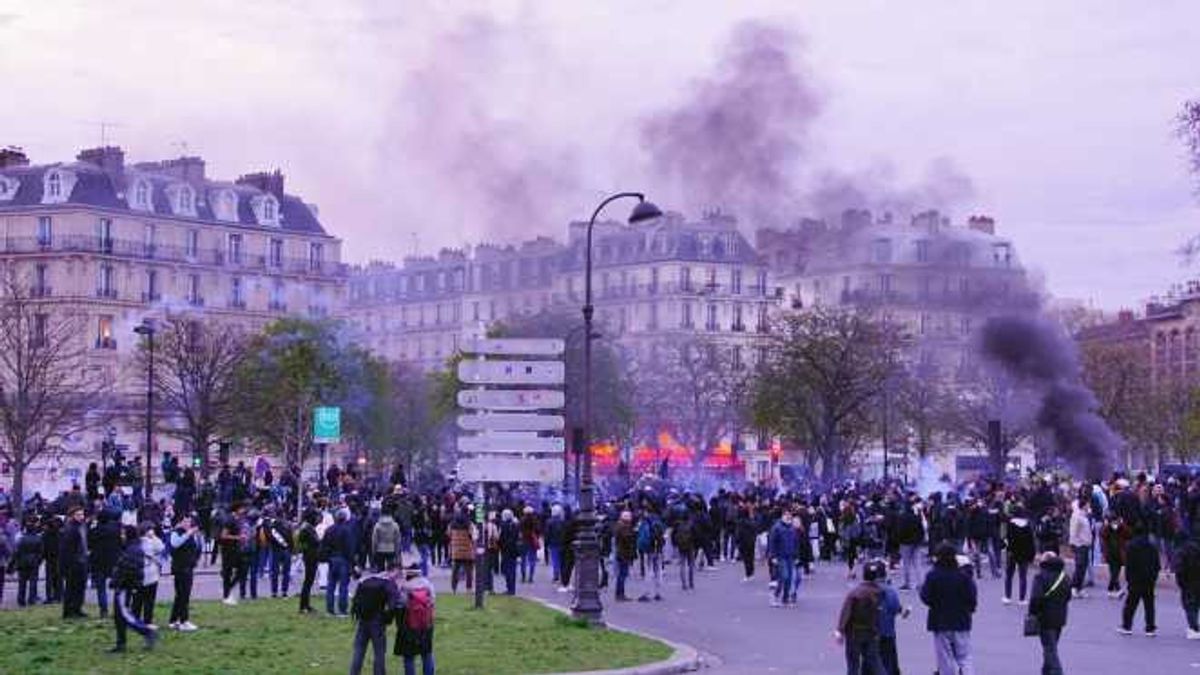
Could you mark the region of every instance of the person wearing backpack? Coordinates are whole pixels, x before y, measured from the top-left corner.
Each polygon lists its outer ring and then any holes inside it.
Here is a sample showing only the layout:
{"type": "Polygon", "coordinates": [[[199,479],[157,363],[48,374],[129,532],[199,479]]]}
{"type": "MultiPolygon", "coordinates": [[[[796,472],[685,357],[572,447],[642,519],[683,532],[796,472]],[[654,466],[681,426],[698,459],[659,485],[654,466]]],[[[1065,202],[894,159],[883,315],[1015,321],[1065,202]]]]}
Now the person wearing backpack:
{"type": "Polygon", "coordinates": [[[395,580],[399,570],[397,559],[392,557],[389,562],[389,568],[383,572],[365,577],[357,586],[351,605],[351,615],[356,623],[356,627],[351,664],[349,669],[350,675],[360,675],[369,643],[373,653],[373,675],[386,675],[386,627],[393,619],[399,597],[399,591],[395,580]]]}
{"type": "Polygon", "coordinates": [[[691,512],[685,512],[678,518],[671,531],[671,541],[677,552],[680,578],[682,591],[694,590],[694,571],[697,552],[695,530],[693,518],[691,512]]]}
{"type": "Polygon", "coordinates": [[[37,594],[38,572],[44,557],[44,543],[37,517],[31,516],[26,519],[24,531],[17,541],[13,563],[18,573],[18,589],[17,604],[21,607],[37,605],[37,594]]]}
{"type": "Polygon", "coordinates": [[[1047,551],[1040,558],[1038,574],[1034,577],[1030,598],[1029,615],[1036,618],[1039,639],[1042,647],[1043,655],[1042,675],[1062,675],[1063,670],[1058,653],[1058,644],[1062,630],[1066,626],[1068,605],[1072,597],[1072,586],[1067,577],[1063,560],[1055,552],[1047,551]]]}
{"type": "Polygon", "coordinates": [[[421,574],[420,566],[415,564],[405,568],[405,581],[400,588],[397,618],[398,629],[394,647],[394,654],[403,658],[405,675],[416,675],[415,663],[417,656],[421,658],[423,675],[434,675],[435,669],[433,645],[435,618],[436,596],[433,586],[427,578],[421,574]]]}
{"type": "Polygon", "coordinates": [[[838,644],[844,644],[848,675],[883,675],[880,647],[881,590],[876,582],[886,576],[886,564],[881,561],[874,560],[863,565],[863,581],[848,593],[841,608],[834,636],[838,644]]]}
{"type": "Polygon", "coordinates": [[[392,562],[398,558],[401,541],[401,528],[389,512],[383,512],[371,530],[371,558],[372,566],[375,571],[382,571],[391,568],[392,562]]]}

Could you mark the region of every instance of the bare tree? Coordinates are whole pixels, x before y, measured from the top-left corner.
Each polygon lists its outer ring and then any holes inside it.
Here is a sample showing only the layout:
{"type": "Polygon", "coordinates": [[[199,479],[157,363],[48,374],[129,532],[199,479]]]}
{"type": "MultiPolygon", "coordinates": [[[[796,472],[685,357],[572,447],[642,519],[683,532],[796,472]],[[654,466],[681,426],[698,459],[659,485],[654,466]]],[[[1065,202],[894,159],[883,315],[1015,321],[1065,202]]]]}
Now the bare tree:
{"type": "Polygon", "coordinates": [[[12,502],[18,515],[22,509],[25,473],[29,466],[54,445],[88,429],[106,424],[111,383],[102,367],[90,365],[83,315],[64,305],[48,303],[34,297],[10,269],[0,291],[0,429],[5,441],[0,447],[0,457],[10,465],[13,473],[12,502]]]}
{"type": "Polygon", "coordinates": [[[934,438],[943,428],[944,417],[943,413],[948,397],[945,385],[934,366],[918,363],[897,376],[894,386],[894,398],[898,421],[909,428],[915,438],[915,448],[919,459],[924,459],[932,449],[934,438]]]}
{"type": "MultiPolygon", "coordinates": [[[[186,440],[201,455],[203,476],[208,474],[210,445],[231,426],[235,403],[234,388],[239,366],[246,354],[247,338],[235,325],[207,324],[187,316],[169,317],[156,336],[154,385],[155,395],[165,414],[176,416],[182,426],[168,426],[167,433],[186,440]]],[[[144,380],[148,364],[146,350],[139,351],[138,366],[144,380]]]]}
{"type": "Polygon", "coordinates": [[[756,378],[753,408],[755,419],[759,426],[810,448],[809,463],[813,468],[819,461],[822,478],[829,480],[842,476],[855,449],[861,445],[862,436],[871,430],[869,409],[899,367],[896,353],[901,342],[894,326],[873,318],[867,311],[820,307],[803,312],[784,314],[773,331],[767,357],[760,365],[756,378]]]}
{"type": "Polygon", "coordinates": [[[942,424],[949,435],[986,453],[993,470],[998,475],[1003,475],[1012,451],[1035,433],[1037,422],[1038,397],[1007,374],[984,369],[973,380],[960,386],[954,394],[947,399],[942,424]],[[999,421],[1001,433],[998,446],[991,446],[988,427],[992,421],[999,421]]]}
{"type": "Polygon", "coordinates": [[[731,438],[740,430],[744,416],[746,371],[735,356],[734,348],[710,339],[694,337],[675,342],[659,344],[651,359],[638,370],[639,419],[644,435],[656,435],[659,430],[671,430],[677,440],[695,451],[695,461],[700,462],[722,439],[731,438]]]}

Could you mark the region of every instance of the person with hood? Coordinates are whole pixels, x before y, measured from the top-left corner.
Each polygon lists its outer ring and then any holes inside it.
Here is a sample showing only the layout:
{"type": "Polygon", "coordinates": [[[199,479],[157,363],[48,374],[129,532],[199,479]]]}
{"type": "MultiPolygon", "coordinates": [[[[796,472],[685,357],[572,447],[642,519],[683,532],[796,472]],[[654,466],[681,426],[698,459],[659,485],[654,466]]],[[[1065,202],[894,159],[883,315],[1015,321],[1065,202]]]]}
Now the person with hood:
{"type": "Polygon", "coordinates": [[[392,561],[396,560],[399,554],[401,539],[401,530],[391,513],[384,511],[372,529],[371,538],[372,567],[377,573],[391,568],[392,561]]]}
{"type": "Polygon", "coordinates": [[[153,619],[154,608],[157,596],[158,585],[161,575],[161,562],[165,546],[150,522],[142,522],[138,527],[141,538],[141,546],[144,558],[144,568],[142,587],[133,596],[132,610],[143,619],[144,623],[154,628],[153,619]]]}
{"type": "Polygon", "coordinates": [[[423,675],[435,675],[435,663],[433,645],[435,618],[436,594],[432,583],[421,573],[419,565],[410,565],[405,570],[405,580],[399,590],[397,624],[398,628],[393,653],[403,658],[405,675],[415,675],[415,663],[417,656],[421,658],[423,675]]]}
{"type": "Polygon", "coordinates": [[[744,572],[744,582],[748,582],[753,579],[755,572],[756,543],[758,535],[758,527],[749,507],[741,506],[738,510],[734,520],[733,528],[737,554],[742,563],[744,572]]]}
{"type": "Polygon", "coordinates": [[[974,675],[974,666],[971,658],[970,633],[972,626],[972,616],[977,606],[977,589],[973,578],[959,568],[955,545],[944,541],[934,551],[934,566],[927,574],[920,591],[920,599],[928,607],[927,630],[932,633],[939,675],[974,675]]]}
{"type": "Polygon", "coordinates": [[[880,613],[879,618],[880,654],[883,667],[882,675],[900,675],[900,670],[897,645],[896,622],[897,615],[905,618],[909,617],[910,609],[901,603],[899,594],[891,584],[887,576],[887,562],[878,560],[879,566],[875,567],[873,583],[880,589],[880,613]]]}
{"type": "Polygon", "coordinates": [[[38,599],[37,594],[38,572],[44,558],[44,544],[39,523],[36,517],[30,516],[26,520],[24,529],[16,544],[13,563],[17,571],[18,577],[18,589],[17,604],[21,607],[36,605],[38,599]]]}
{"type": "Polygon", "coordinates": [[[626,594],[626,584],[632,563],[637,557],[637,535],[633,525],[633,516],[631,511],[627,510],[621,512],[619,519],[614,529],[614,543],[616,566],[616,577],[615,600],[619,602],[625,602],[629,600],[626,594]]]}
{"type": "Polygon", "coordinates": [[[95,522],[89,530],[88,540],[89,565],[92,582],[96,592],[100,618],[107,618],[109,609],[108,595],[109,581],[121,551],[121,532],[118,513],[108,508],[104,508],[99,511],[95,522]]]}
{"type": "Polygon", "coordinates": [[[516,576],[518,560],[520,556],[520,527],[512,510],[504,509],[501,514],[498,537],[498,547],[500,558],[500,568],[505,584],[505,594],[510,595],[516,595],[516,576]]]}
{"type": "Polygon", "coordinates": [[[694,590],[694,577],[697,549],[695,521],[690,510],[683,509],[671,529],[671,540],[676,552],[682,591],[694,590]]]}
{"type": "Polygon", "coordinates": [[[552,573],[552,582],[560,583],[561,586],[566,586],[569,580],[563,578],[563,559],[566,524],[562,505],[556,504],[551,507],[550,516],[546,523],[545,532],[545,545],[548,551],[552,573]]]}
{"type": "Polygon", "coordinates": [[[322,557],[328,561],[328,571],[326,585],[326,611],[330,616],[343,617],[348,616],[349,602],[349,587],[351,568],[355,550],[349,509],[344,507],[337,510],[333,526],[326,530],[322,539],[322,557]]]}
{"type": "Polygon", "coordinates": [[[292,559],[295,538],[292,525],[288,518],[273,511],[266,531],[267,543],[270,552],[269,559],[270,563],[269,574],[272,598],[279,597],[288,598],[291,581],[292,559]]]}
{"type": "Polygon", "coordinates": [[[909,504],[900,510],[895,523],[895,537],[899,547],[903,578],[900,590],[910,590],[913,578],[919,579],[920,569],[920,562],[919,551],[925,535],[925,529],[920,510],[919,500],[914,498],[909,504]]]}
{"type": "Polygon", "coordinates": [[[299,601],[299,613],[312,613],[311,594],[320,560],[321,546],[321,540],[316,528],[320,520],[320,513],[313,508],[304,514],[303,522],[296,535],[298,549],[300,553],[304,571],[299,601]]]}
{"type": "Polygon", "coordinates": [[[1014,572],[1019,572],[1019,600],[1023,605],[1026,601],[1028,567],[1034,558],[1035,550],[1034,538],[1032,528],[1023,508],[1019,506],[1013,509],[1013,515],[1008,522],[1005,545],[1007,550],[1003,603],[1007,605],[1012,603],[1012,584],[1014,572]]]}
{"type": "Polygon", "coordinates": [[[1200,639],[1200,582],[1200,541],[1194,533],[1174,553],[1174,570],[1177,584],[1180,590],[1181,601],[1187,625],[1186,638],[1191,641],[1200,639]]]}
{"type": "Polygon", "coordinates": [[[1156,585],[1160,570],[1159,551],[1150,539],[1145,525],[1139,522],[1129,543],[1126,554],[1126,576],[1128,591],[1122,611],[1122,623],[1118,630],[1121,635],[1131,635],[1133,619],[1139,604],[1144,605],[1145,619],[1145,635],[1153,638],[1156,634],[1155,609],[1155,597],[1156,585]]]}
{"type": "Polygon", "coordinates": [[[792,575],[795,574],[795,563],[799,547],[799,537],[792,523],[793,517],[791,511],[785,511],[780,519],[771,527],[768,537],[768,558],[775,561],[778,579],[771,601],[771,607],[779,607],[790,603],[794,603],[795,599],[792,593],[793,583],[792,575]]]}
{"type": "Polygon", "coordinates": [[[82,609],[85,597],[89,558],[86,515],[82,506],[74,506],[68,513],[68,521],[63,529],[60,541],[59,559],[64,579],[64,590],[62,608],[62,619],[87,618],[82,609]]]}
{"type": "Polygon", "coordinates": [[[1039,630],[1038,636],[1042,647],[1043,657],[1042,675],[1062,675],[1063,671],[1058,652],[1058,644],[1067,621],[1068,606],[1073,594],[1073,590],[1068,583],[1063,561],[1056,553],[1048,551],[1042,554],[1039,560],[1039,571],[1033,581],[1028,611],[1029,615],[1036,618],[1039,630]]]}
{"type": "Polygon", "coordinates": [[[451,583],[452,593],[456,593],[460,579],[464,579],[466,590],[471,592],[474,581],[474,573],[476,529],[469,516],[470,510],[464,507],[456,512],[449,527],[448,534],[450,542],[450,557],[452,561],[451,583]]]}
{"type": "Polygon", "coordinates": [[[538,550],[540,546],[540,527],[538,518],[532,506],[524,506],[520,522],[522,558],[520,564],[520,575],[522,583],[533,583],[538,557],[538,550]]]}
{"type": "Polygon", "coordinates": [[[1088,569],[1090,565],[1093,536],[1089,499],[1085,496],[1079,498],[1073,507],[1068,528],[1068,542],[1074,554],[1074,567],[1071,588],[1072,594],[1076,597],[1085,597],[1086,593],[1084,589],[1088,569]]]}
{"type": "Polygon", "coordinates": [[[1100,533],[1100,538],[1102,554],[1109,571],[1109,580],[1107,590],[1108,598],[1122,597],[1124,592],[1120,585],[1120,576],[1125,563],[1126,552],[1128,543],[1132,536],[1132,532],[1119,516],[1113,514],[1106,519],[1100,533]]]}
{"type": "Polygon", "coordinates": [[[131,594],[137,593],[144,583],[145,557],[142,547],[142,539],[136,526],[126,526],[123,531],[123,549],[114,571],[113,584],[114,589],[113,602],[113,614],[116,633],[116,643],[109,653],[121,653],[126,651],[126,638],[127,628],[131,628],[144,638],[146,649],[153,649],[158,637],[157,631],[151,626],[143,622],[138,614],[131,609],[131,594]]]}
{"type": "Polygon", "coordinates": [[[883,665],[880,653],[881,590],[876,582],[886,574],[886,564],[878,560],[871,560],[863,565],[862,582],[848,593],[842,605],[834,635],[836,641],[844,646],[848,675],[883,675],[883,665]]]}
{"type": "Polygon", "coordinates": [[[393,619],[399,597],[399,590],[396,584],[396,576],[399,571],[398,558],[390,558],[388,568],[383,572],[377,572],[364,578],[357,586],[351,605],[351,614],[356,624],[351,663],[349,671],[350,675],[359,675],[362,671],[368,645],[373,649],[373,675],[386,675],[386,646],[387,642],[386,627],[393,619]]]}
{"type": "Polygon", "coordinates": [[[169,627],[184,632],[191,632],[197,630],[197,626],[190,621],[190,604],[195,568],[202,554],[203,544],[199,530],[192,516],[183,516],[169,535],[171,567],[174,584],[174,597],[169,619],[169,627]]]}

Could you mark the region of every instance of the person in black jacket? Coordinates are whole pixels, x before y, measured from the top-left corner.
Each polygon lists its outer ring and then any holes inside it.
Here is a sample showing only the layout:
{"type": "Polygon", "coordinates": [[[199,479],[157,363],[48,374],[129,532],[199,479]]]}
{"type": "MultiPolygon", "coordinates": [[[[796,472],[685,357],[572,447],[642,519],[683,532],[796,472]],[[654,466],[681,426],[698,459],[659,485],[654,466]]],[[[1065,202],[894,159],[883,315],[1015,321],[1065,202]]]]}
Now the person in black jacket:
{"type": "Polygon", "coordinates": [[[116,566],[113,579],[114,594],[113,599],[114,609],[113,613],[116,632],[116,642],[110,653],[120,653],[126,651],[126,636],[127,628],[131,628],[145,639],[146,650],[152,649],[157,641],[157,631],[145,624],[131,609],[131,594],[137,591],[142,585],[144,577],[145,559],[142,548],[138,528],[134,526],[126,526],[123,530],[123,549],[116,566]]]}
{"type": "Polygon", "coordinates": [[[919,549],[925,535],[924,525],[920,512],[919,499],[913,498],[908,505],[904,506],[896,518],[896,538],[899,548],[902,567],[903,583],[899,586],[900,590],[910,590],[913,577],[919,578],[920,570],[919,549]]]}
{"type": "Polygon", "coordinates": [[[68,521],[61,534],[59,545],[59,560],[64,580],[64,589],[62,611],[62,619],[87,618],[82,610],[86,588],[89,559],[86,520],[86,515],[82,507],[76,506],[69,511],[68,521]]]}
{"type": "Polygon", "coordinates": [[[505,584],[505,594],[510,595],[515,595],[516,589],[516,575],[518,560],[520,553],[520,528],[511,509],[505,509],[501,515],[501,523],[499,527],[499,553],[501,557],[500,566],[505,584]]]}
{"type": "Polygon", "coordinates": [[[1034,540],[1031,523],[1025,518],[1024,508],[1018,507],[1013,510],[1013,517],[1009,519],[1006,535],[1006,546],[1007,552],[1006,561],[1005,584],[1003,600],[1003,604],[1010,604],[1012,596],[1012,582],[1014,571],[1019,571],[1019,597],[1021,604],[1025,603],[1026,596],[1028,567],[1034,557],[1034,540]]]}
{"type": "Polygon", "coordinates": [[[972,626],[972,617],[977,605],[977,589],[970,575],[959,568],[955,544],[944,542],[935,549],[934,557],[935,565],[928,573],[920,591],[921,600],[928,607],[927,630],[933,634],[938,666],[940,675],[956,675],[960,672],[973,673],[970,644],[970,633],[972,626]]]}
{"type": "Polygon", "coordinates": [[[194,569],[202,554],[202,541],[199,529],[192,516],[183,516],[169,535],[171,563],[171,569],[174,581],[174,599],[169,619],[169,626],[179,631],[188,632],[196,630],[197,626],[190,621],[190,602],[194,577],[194,569]]]}
{"type": "Polygon", "coordinates": [[[1192,640],[1200,639],[1200,571],[1200,541],[1194,533],[1176,552],[1174,566],[1176,581],[1180,589],[1181,603],[1183,607],[1188,628],[1186,634],[1187,639],[1192,640]]]}
{"type": "Polygon", "coordinates": [[[349,675],[360,675],[365,659],[366,649],[369,643],[373,653],[373,675],[386,675],[386,649],[387,643],[386,628],[396,614],[399,597],[399,589],[396,581],[401,573],[399,557],[389,559],[390,568],[383,573],[367,576],[357,585],[351,606],[351,615],[357,623],[349,675]]]}
{"type": "Polygon", "coordinates": [[[100,618],[107,618],[109,606],[108,599],[109,582],[121,550],[119,515],[115,510],[102,509],[98,514],[95,522],[88,533],[88,542],[89,564],[93,586],[96,592],[100,618]]]}
{"type": "Polygon", "coordinates": [[[320,513],[314,510],[310,510],[304,514],[304,521],[297,533],[297,545],[302,558],[304,573],[299,601],[299,613],[309,613],[313,612],[311,605],[311,592],[315,579],[320,557],[321,545],[320,538],[315,528],[320,521],[320,513]]]}
{"type": "Polygon", "coordinates": [[[60,562],[60,547],[62,522],[57,515],[48,514],[42,517],[42,538],[44,547],[45,569],[45,593],[44,604],[52,604],[62,600],[62,580],[60,562]]]}
{"type": "Polygon", "coordinates": [[[1068,605],[1071,598],[1070,588],[1062,559],[1054,552],[1046,552],[1041,556],[1038,573],[1034,578],[1030,599],[1029,614],[1037,617],[1040,630],[1039,637],[1043,652],[1042,675],[1062,675],[1063,671],[1058,652],[1058,643],[1067,621],[1068,605]]]}
{"type": "Polygon", "coordinates": [[[1155,595],[1156,585],[1160,570],[1160,563],[1158,550],[1150,540],[1145,525],[1139,522],[1135,528],[1133,537],[1128,545],[1126,553],[1126,576],[1128,591],[1122,614],[1122,623],[1118,631],[1122,635],[1132,635],[1132,622],[1139,602],[1144,606],[1145,616],[1145,634],[1149,637],[1156,636],[1155,609],[1155,595]]]}
{"type": "Polygon", "coordinates": [[[44,542],[38,520],[34,517],[30,517],[26,521],[24,530],[16,545],[14,559],[14,565],[18,574],[18,593],[17,600],[18,606],[22,607],[35,605],[38,599],[37,594],[38,571],[44,557],[44,542]]]}

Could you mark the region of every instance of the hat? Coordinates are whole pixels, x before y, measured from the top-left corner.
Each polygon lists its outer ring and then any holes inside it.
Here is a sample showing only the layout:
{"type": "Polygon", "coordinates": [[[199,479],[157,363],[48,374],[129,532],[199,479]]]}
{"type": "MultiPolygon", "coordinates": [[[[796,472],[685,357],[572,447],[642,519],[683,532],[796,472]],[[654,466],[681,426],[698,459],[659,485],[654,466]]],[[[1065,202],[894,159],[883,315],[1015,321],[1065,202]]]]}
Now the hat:
{"type": "Polygon", "coordinates": [[[411,578],[421,576],[421,568],[420,564],[416,563],[412,563],[405,567],[404,568],[405,578],[411,578]]]}

